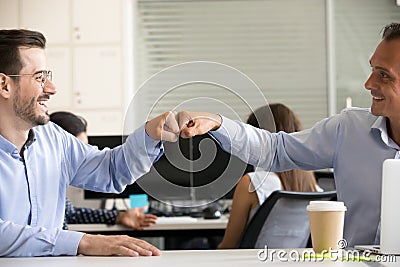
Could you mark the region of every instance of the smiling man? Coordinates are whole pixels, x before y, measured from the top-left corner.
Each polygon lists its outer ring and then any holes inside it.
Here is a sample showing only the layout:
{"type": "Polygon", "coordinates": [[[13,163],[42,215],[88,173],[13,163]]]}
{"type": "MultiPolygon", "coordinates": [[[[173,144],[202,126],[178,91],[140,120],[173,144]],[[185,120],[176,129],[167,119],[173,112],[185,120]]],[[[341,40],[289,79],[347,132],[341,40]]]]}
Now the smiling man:
{"type": "Polygon", "coordinates": [[[179,128],[174,116],[170,116],[170,112],[161,115],[148,122],[129,136],[123,145],[114,149],[101,151],[80,141],[49,121],[47,102],[56,92],[56,86],[51,80],[52,74],[47,65],[45,50],[46,41],[42,33],[26,30],[0,30],[0,251],[0,256],[19,256],[74,255],[78,254],[91,255],[159,255],[161,251],[144,241],[126,236],[110,236],[94,235],[62,230],[66,192],[66,187],[70,185],[96,191],[113,192],[121,192],[127,184],[131,184],[142,175],[149,171],[152,164],[162,153],[161,135],[167,141],[176,141],[179,128]]]}
{"type": "Polygon", "coordinates": [[[270,133],[226,118],[222,118],[215,114],[188,111],[179,113],[180,125],[185,128],[181,131],[181,137],[189,137],[204,133],[208,131],[219,141],[224,149],[251,164],[273,172],[279,172],[294,169],[314,170],[328,168],[334,168],[335,181],[339,201],[344,201],[348,209],[346,213],[344,235],[350,246],[358,244],[379,244],[380,204],[381,200],[382,164],[385,159],[393,158],[400,159],[400,27],[400,23],[393,23],[386,26],[383,30],[382,39],[370,60],[372,70],[369,78],[365,83],[365,88],[371,92],[372,98],[371,108],[352,108],[344,110],[341,113],[316,123],[312,128],[300,132],[289,134],[283,132],[277,133],[270,133]]]}
{"type": "Polygon", "coordinates": [[[377,116],[385,116],[387,119],[387,124],[388,134],[393,141],[400,146],[400,33],[399,24],[393,24],[384,31],[383,39],[376,49],[370,60],[371,73],[368,79],[365,83],[365,88],[370,91],[372,96],[371,113],[377,116]]]}

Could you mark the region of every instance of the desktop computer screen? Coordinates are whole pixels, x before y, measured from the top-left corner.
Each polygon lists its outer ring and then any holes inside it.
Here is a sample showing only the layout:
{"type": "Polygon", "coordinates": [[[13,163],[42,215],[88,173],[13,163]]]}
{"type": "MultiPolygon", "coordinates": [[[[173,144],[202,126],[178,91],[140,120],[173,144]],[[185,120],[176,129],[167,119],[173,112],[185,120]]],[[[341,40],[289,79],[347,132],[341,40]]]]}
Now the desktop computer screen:
{"type": "Polygon", "coordinates": [[[143,189],[147,191],[158,199],[165,202],[172,201],[178,202],[186,200],[199,201],[211,201],[223,198],[232,198],[235,185],[242,175],[253,170],[253,167],[245,163],[239,159],[226,152],[218,145],[216,141],[207,134],[188,139],[184,139],[180,138],[178,142],[174,143],[164,142],[165,154],[154,164],[149,173],[140,178],[137,182],[143,189]]]}
{"type": "MultiPolygon", "coordinates": [[[[84,199],[97,199],[120,198],[129,198],[129,194],[147,194],[137,183],[131,184],[133,185],[128,185],[124,191],[120,194],[106,193],[98,192],[87,190],[84,191],[84,199]]],[[[127,136],[119,135],[114,135],[110,136],[88,136],[89,144],[94,145],[101,149],[108,147],[109,148],[113,148],[122,144],[126,140],[127,136]]]]}
{"type": "MultiPolygon", "coordinates": [[[[151,198],[165,202],[178,201],[191,201],[214,200],[222,198],[232,198],[235,186],[242,175],[253,170],[252,166],[245,163],[239,159],[222,150],[215,140],[207,134],[194,137],[195,138],[183,139],[181,137],[177,143],[164,142],[164,154],[158,161],[154,163],[149,172],[140,178],[133,185],[128,185],[124,191],[120,194],[107,194],[85,190],[84,198],[128,198],[130,194],[137,194],[146,193],[151,198]]],[[[89,144],[96,145],[101,149],[107,146],[111,148],[121,144],[125,140],[126,136],[89,136],[89,144]]]]}

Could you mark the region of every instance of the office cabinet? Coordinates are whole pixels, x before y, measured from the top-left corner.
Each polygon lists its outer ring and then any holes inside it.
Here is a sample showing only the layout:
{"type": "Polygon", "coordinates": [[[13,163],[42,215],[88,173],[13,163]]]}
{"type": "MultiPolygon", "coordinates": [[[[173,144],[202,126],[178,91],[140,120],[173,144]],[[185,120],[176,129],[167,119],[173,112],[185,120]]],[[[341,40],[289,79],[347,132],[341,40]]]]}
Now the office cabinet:
{"type": "Polygon", "coordinates": [[[20,28],[34,29],[44,33],[49,44],[67,44],[70,40],[69,36],[71,19],[70,4],[69,0],[21,0],[20,13],[21,14],[20,21],[20,28]]]}
{"type": "Polygon", "coordinates": [[[118,43],[121,41],[122,23],[123,23],[122,16],[121,0],[72,0],[72,12],[73,42],[76,44],[86,44],[113,43],[118,43]]]}
{"type": "Polygon", "coordinates": [[[16,15],[21,14],[18,26],[24,28],[37,30],[45,34],[47,42],[48,67],[53,70],[53,80],[57,86],[57,94],[52,96],[49,104],[50,112],[61,110],[67,110],[84,116],[88,121],[89,125],[88,130],[89,134],[121,134],[122,130],[123,114],[125,109],[123,100],[128,90],[126,86],[128,77],[124,74],[123,67],[132,63],[124,51],[126,39],[131,38],[131,34],[122,34],[126,13],[122,13],[123,7],[130,1],[117,0],[19,0],[20,7],[15,7],[16,15]]]}
{"type": "Polygon", "coordinates": [[[121,50],[119,46],[96,46],[92,47],[81,47],[75,48],[73,59],[74,63],[73,73],[74,79],[74,105],[79,108],[120,108],[122,103],[122,94],[121,89],[122,87],[121,50]]]}
{"type": "MultiPolygon", "coordinates": [[[[37,29],[46,34],[46,37],[51,44],[64,44],[72,41],[75,44],[94,44],[114,42],[121,42],[122,16],[121,1],[109,0],[21,0],[21,21],[20,26],[23,28],[37,29]]],[[[18,1],[13,1],[10,6],[8,2],[7,5],[16,10],[15,14],[18,14],[18,10],[14,6],[18,6],[18,1]]],[[[11,15],[14,12],[4,12],[11,15]]],[[[18,17],[9,15],[9,17],[18,17]]]]}
{"type": "Polygon", "coordinates": [[[17,24],[18,26],[18,10],[19,6],[17,1],[4,0],[0,0],[0,27],[1,29],[14,28],[17,24]]]}
{"type": "Polygon", "coordinates": [[[57,93],[51,97],[50,102],[50,107],[53,111],[55,109],[62,110],[66,109],[66,110],[74,108],[73,101],[74,101],[73,97],[72,72],[72,52],[70,47],[66,46],[59,47],[50,47],[47,49],[48,61],[49,68],[53,71],[53,80],[56,84],[57,88],[57,93]]]}

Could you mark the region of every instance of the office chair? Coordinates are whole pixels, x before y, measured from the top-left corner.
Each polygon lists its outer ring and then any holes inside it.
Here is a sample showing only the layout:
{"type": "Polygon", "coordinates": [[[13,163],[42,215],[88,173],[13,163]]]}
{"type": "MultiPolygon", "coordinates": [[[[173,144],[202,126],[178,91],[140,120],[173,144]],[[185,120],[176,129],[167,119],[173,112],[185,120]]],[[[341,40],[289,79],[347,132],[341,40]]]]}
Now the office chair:
{"type": "Polygon", "coordinates": [[[334,174],[332,171],[328,170],[320,170],[318,171],[314,171],[315,178],[318,185],[325,191],[332,191],[336,190],[334,175],[334,174]]]}
{"type": "Polygon", "coordinates": [[[245,230],[238,248],[262,248],[266,245],[270,248],[298,248],[307,247],[310,237],[310,233],[308,216],[306,208],[310,201],[319,200],[336,200],[336,191],[318,192],[298,192],[279,190],[273,192],[258,209],[248,224],[245,230]]]}

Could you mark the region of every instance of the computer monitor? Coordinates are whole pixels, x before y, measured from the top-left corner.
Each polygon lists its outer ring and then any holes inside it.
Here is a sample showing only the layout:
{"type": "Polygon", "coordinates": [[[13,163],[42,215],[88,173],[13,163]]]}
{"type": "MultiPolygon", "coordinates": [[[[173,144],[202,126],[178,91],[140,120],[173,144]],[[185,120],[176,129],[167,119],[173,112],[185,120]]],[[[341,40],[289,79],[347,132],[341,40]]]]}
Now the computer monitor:
{"type": "MultiPolygon", "coordinates": [[[[98,199],[121,198],[129,198],[129,194],[147,194],[137,183],[131,184],[133,185],[128,185],[124,191],[120,194],[110,193],[106,193],[98,192],[87,190],[84,191],[84,199],[98,199]]],[[[128,136],[116,135],[110,135],[108,136],[88,136],[89,144],[97,146],[99,149],[103,149],[107,147],[109,148],[113,148],[122,144],[128,136]]]]}
{"type": "MultiPolygon", "coordinates": [[[[165,202],[178,201],[200,201],[204,200],[211,201],[222,198],[232,198],[235,186],[242,175],[253,170],[252,166],[245,163],[239,159],[222,150],[215,140],[207,134],[187,139],[180,138],[176,143],[164,142],[164,154],[158,161],[154,163],[149,172],[140,178],[133,185],[128,185],[124,191],[120,194],[108,194],[89,191],[85,190],[84,198],[127,198],[131,194],[147,193],[151,198],[165,202]]],[[[105,147],[114,147],[121,144],[126,137],[121,136],[89,136],[89,143],[97,146],[101,149],[105,147]]]]}
{"type": "Polygon", "coordinates": [[[188,139],[180,139],[175,143],[164,142],[165,153],[153,166],[149,172],[137,181],[140,186],[151,195],[159,200],[166,202],[171,201],[183,201],[188,200],[201,202],[206,201],[210,202],[222,198],[232,198],[237,181],[246,173],[255,170],[252,166],[224,151],[210,135],[207,134],[188,139]]]}

